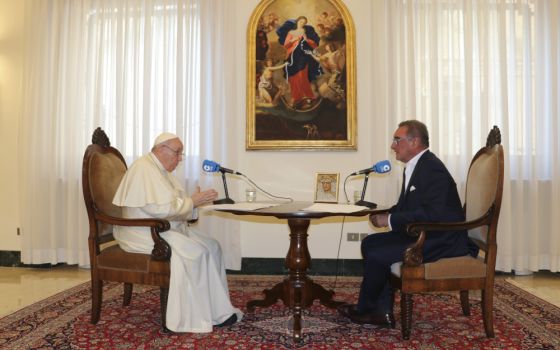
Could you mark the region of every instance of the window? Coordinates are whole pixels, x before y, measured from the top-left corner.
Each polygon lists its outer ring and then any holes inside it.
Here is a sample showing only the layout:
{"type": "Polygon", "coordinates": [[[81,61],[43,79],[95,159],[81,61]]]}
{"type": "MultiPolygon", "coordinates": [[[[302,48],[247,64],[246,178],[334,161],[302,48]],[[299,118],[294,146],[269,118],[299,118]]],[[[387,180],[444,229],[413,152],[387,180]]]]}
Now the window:
{"type": "Polygon", "coordinates": [[[185,145],[187,157],[200,154],[198,138],[200,122],[200,53],[199,22],[196,5],[185,2],[175,4],[155,5],[149,8],[144,5],[129,5],[124,2],[120,7],[93,8],[87,17],[87,60],[86,64],[88,90],[93,92],[89,106],[101,106],[94,116],[100,125],[104,125],[109,135],[115,135],[115,140],[128,161],[144,153],[146,144],[163,131],[175,132],[189,143],[185,145]],[[188,136],[180,133],[189,132],[188,136]]]}
{"type": "Polygon", "coordinates": [[[485,139],[488,125],[500,125],[509,154],[511,176],[515,179],[527,179],[531,177],[530,171],[535,171],[541,180],[551,180],[552,172],[550,163],[544,160],[551,156],[553,120],[551,111],[537,111],[551,103],[549,97],[538,95],[539,88],[546,86],[544,81],[538,82],[547,76],[539,73],[539,69],[545,69],[535,63],[545,55],[546,44],[539,46],[539,40],[544,43],[551,41],[552,34],[543,30],[537,34],[538,15],[534,1],[502,1],[467,2],[451,1],[413,1],[414,11],[404,11],[405,16],[412,16],[412,30],[414,58],[416,92],[417,114],[428,118],[427,123],[437,125],[438,129],[430,128],[436,139],[447,146],[443,151],[446,157],[455,157],[469,152],[473,154],[480,146],[480,141],[485,139]],[[470,135],[470,141],[464,142],[465,135],[470,135]]]}

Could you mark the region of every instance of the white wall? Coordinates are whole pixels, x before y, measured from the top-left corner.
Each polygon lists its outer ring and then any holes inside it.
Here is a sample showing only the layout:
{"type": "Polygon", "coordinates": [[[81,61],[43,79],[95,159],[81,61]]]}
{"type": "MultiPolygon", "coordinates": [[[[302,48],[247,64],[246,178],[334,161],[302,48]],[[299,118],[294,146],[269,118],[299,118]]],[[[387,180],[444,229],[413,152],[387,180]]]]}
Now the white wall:
{"type": "MultiPolygon", "coordinates": [[[[238,81],[237,101],[244,101],[232,107],[232,116],[236,122],[231,129],[236,131],[237,135],[235,164],[223,164],[241,171],[266,190],[276,195],[292,197],[296,200],[312,200],[316,172],[339,172],[342,180],[351,172],[370,166],[373,162],[383,159],[393,159],[389,149],[388,139],[395,126],[383,125],[381,116],[385,111],[385,106],[371,104],[377,88],[375,76],[382,76],[376,71],[383,66],[376,55],[369,33],[382,28],[383,24],[371,19],[374,11],[384,11],[373,7],[383,5],[376,1],[346,0],[345,3],[354,21],[356,32],[358,151],[245,151],[245,93],[246,41],[247,23],[259,0],[236,0],[235,26],[238,50],[232,56],[239,68],[229,77],[238,81]]],[[[0,160],[3,164],[0,171],[0,250],[20,250],[20,241],[15,232],[19,222],[17,175],[17,139],[21,105],[21,73],[23,57],[23,1],[0,0],[0,160]]],[[[232,220],[241,220],[242,253],[243,257],[285,257],[289,241],[287,223],[281,220],[252,217],[232,217],[232,220]]],[[[309,249],[313,258],[337,258],[342,222],[340,217],[313,221],[309,231],[309,249]]],[[[397,191],[394,179],[395,173],[385,176],[370,176],[367,199],[379,203],[394,202],[397,191]]],[[[344,226],[344,235],[339,258],[360,258],[358,242],[345,242],[346,232],[371,232],[372,228],[365,217],[346,219],[344,226]]],[[[242,200],[246,184],[239,179],[228,178],[230,193],[234,199],[242,200]]],[[[361,189],[361,181],[348,181],[348,194],[351,198],[354,189],[361,189]]],[[[339,198],[344,200],[344,194],[340,191],[339,198]]],[[[221,187],[221,180],[216,183],[221,187]]]]}
{"type": "Polygon", "coordinates": [[[17,169],[18,163],[18,145],[19,121],[21,110],[21,81],[23,54],[23,1],[0,0],[0,165],[0,250],[20,251],[20,238],[16,233],[19,222],[19,198],[17,169]]]}
{"type": "MultiPolygon", "coordinates": [[[[245,104],[240,104],[234,115],[238,116],[235,128],[240,136],[237,143],[238,163],[234,166],[266,190],[276,195],[292,197],[296,200],[312,200],[316,172],[340,172],[341,183],[349,173],[364,168],[381,159],[392,159],[387,141],[395,126],[380,124],[383,118],[375,118],[384,110],[384,106],[374,106],[371,100],[376,88],[374,76],[378,74],[374,69],[379,58],[375,56],[369,33],[378,29],[381,24],[371,20],[374,6],[379,6],[378,2],[359,0],[344,1],[353,19],[356,31],[358,151],[246,151],[244,135],[245,125],[245,104]]],[[[288,227],[285,221],[271,219],[265,224],[262,219],[242,217],[242,253],[244,257],[285,257],[289,243],[288,227]]],[[[342,218],[331,218],[313,221],[309,230],[309,248],[312,258],[336,258],[342,225],[342,218]]],[[[373,232],[365,217],[345,219],[342,245],[340,249],[340,258],[360,258],[359,242],[346,242],[346,232],[373,232]]],[[[246,62],[246,38],[247,24],[252,13],[259,1],[251,1],[239,1],[236,17],[239,42],[237,46],[244,49],[236,52],[235,61],[246,62]]],[[[388,178],[392,176],[370,176],[367,199],[381,204],[376,198],[386,198],[388,178]]],[[[245,70],[240,68],[235,78],[240,82],[237,91],[239,101],[245,101],[245,70]]],[[[234,179],[228,178],[228,186],[238,190],[233,194],[242,201],[244,197],[243,191],[248,186],[244,183],[236,184],[234,179]]],[[[352,198],[353,189],[362,189],[362,177],[358,180],[348,181],[347,190],[348,196],[352,198]]],[[[339,202],[345,198],[342,190],[339,194],[339,202]]],[[[393,192],[398,193],[397,187],[393,192]]],[[[264,198],[260,192],[259,197],[264,198]]]]}

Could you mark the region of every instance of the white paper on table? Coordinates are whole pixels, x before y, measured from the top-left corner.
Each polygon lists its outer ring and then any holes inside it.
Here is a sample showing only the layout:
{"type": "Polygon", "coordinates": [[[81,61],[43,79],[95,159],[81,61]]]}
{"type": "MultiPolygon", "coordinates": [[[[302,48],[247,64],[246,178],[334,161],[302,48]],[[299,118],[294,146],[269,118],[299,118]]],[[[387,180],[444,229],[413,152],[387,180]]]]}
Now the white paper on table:
{"type": "Polygon", "coordinates": [[[341,213],[351,213],[361,211],[369,208],[368,207],[348,204],[321,203],[316,203],[306,208],[301,210],[308,211],[318,212],[341,213]]]}
{"type": "Polygon", "coordinates": [[[270,203],[248,202],[238,202],[240,203],[228,204],[216,204],[199,207],[199,209],[210,210],[232,210],[249,211],[253,211],[259,209],[275,206],[278,204],[270,203]]]}

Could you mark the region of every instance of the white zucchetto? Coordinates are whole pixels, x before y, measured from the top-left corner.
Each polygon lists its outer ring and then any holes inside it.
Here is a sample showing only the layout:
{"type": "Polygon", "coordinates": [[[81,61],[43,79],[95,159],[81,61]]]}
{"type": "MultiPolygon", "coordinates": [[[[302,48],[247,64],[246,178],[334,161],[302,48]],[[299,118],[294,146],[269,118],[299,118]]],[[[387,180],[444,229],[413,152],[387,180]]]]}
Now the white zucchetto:
{"type": "Polygon", "coordinates": [[[163,132],[158,136],[156,138],[153,145],[154,147],[159,144],[173,139],[178,138],[178,136],[172,133],[167,132],[163,132]]]}

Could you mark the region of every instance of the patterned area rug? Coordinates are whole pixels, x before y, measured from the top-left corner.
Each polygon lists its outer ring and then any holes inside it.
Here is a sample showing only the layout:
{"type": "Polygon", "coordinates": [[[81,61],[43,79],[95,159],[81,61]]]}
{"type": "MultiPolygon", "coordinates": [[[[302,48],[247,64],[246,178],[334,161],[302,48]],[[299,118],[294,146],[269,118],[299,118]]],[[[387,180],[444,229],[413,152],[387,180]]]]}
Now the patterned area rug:
{"type": "MultiPolygon", "coordinates": [[[[401,337],[398,302],[396,308],[397,327],[393,329],[379,329],[374,326],[353,324],[333,310],[322,306],[317,302],[304,312],[303,341],[295,344],[290,334],[291,321],[288,310],[281,301],[268,308],[258,308],[252,313],[246,313],[242,321],[228,328],[218,329],[208,334],[167,334],[160,331],[159,288],[136,286],[131,305],[122,308],[122,285],[113,283],[105,285],[103,309],[100,322],[96,325],[90,324],[90,294],[89,283],[83,284],[0,319],[0,349],[20,349],[385,349],[560,349],[560,309],[519,289],[502,278],[496,280],[494,322],[496,338],[486,339],[482,324],[479,296],[471,296],[471,317],[462,316],[458,294],[425,294],[414,297],[413,326],[411,340],[403,341],[401,337]]],[[[246,312],[245,304],[248,300],[262,298],[262,289],[270,287],[284,278],[280,276],[228,276],[233,303],[246,312]]],[[[355,302],[360,278],[352,277],[338,278],[335,285],[332,277],[313,277],[327,289],[335,289],[337,300],[355,302]]]]}

